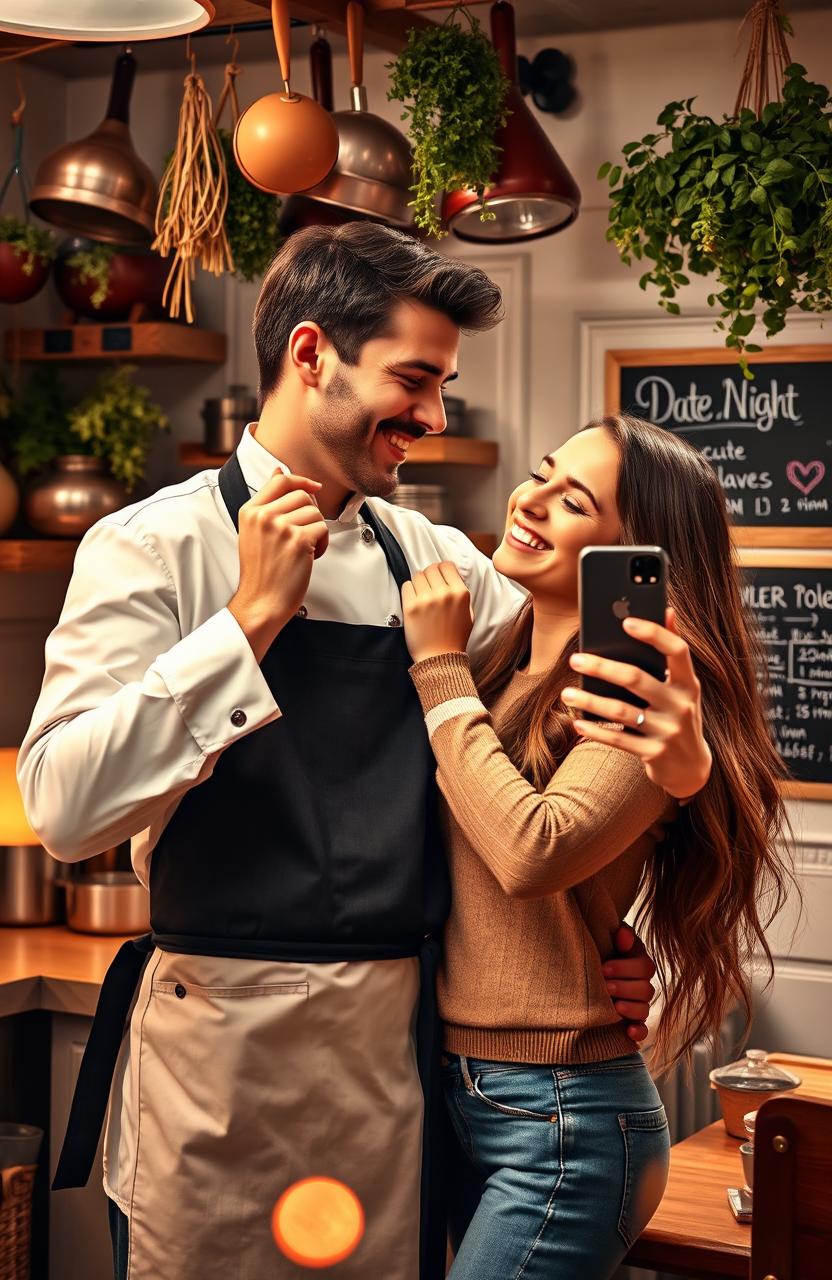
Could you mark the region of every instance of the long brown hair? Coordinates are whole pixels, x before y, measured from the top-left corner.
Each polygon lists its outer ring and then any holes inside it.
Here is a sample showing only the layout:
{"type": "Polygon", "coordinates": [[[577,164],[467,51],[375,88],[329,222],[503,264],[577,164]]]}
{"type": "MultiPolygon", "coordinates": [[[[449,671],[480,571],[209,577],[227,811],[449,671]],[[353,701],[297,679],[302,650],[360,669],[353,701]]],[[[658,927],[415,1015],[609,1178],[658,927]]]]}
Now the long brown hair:
{"type": "MultiPolygon", "coordinates": [[[[622,544],[659,544],[669,553],[668,603],[675,608],[679,632],[689,645],[702,691],[703,721],[714,764],[708,784],[680,814],[645,869],[636,924],[656,962],[664,1001],[652,1057],[661,1070],[688,1054],[700,1036],[715,1036],[728,1008],[738,997],[750,1021],[751,993],[748,969],[754,952],[762,952],[773,971],[765,931],[794,883],[788,859],[777,845],[789,828],[779,782],[787,774],[769,732],[756,677],[764,659],[756,631],[742,601],[740,574],[732,547],[723,491],[712,468],[697,450],[682,439],[638,418],[617,414],[587,424],[605,429],[618,445],[620,459],[617,492],[622,544]]],[[[524,703],[518,705],[500,733],[507,753],[540,791],[577,740],[571,715],[560,701],[560,692],[573,678],[567,661],[578,645],[576,633],[524,703]]],[[[529,655],[534,610],[530,599],[496,644],[476,677],[485,701],[498,691],[529,655]]]]}

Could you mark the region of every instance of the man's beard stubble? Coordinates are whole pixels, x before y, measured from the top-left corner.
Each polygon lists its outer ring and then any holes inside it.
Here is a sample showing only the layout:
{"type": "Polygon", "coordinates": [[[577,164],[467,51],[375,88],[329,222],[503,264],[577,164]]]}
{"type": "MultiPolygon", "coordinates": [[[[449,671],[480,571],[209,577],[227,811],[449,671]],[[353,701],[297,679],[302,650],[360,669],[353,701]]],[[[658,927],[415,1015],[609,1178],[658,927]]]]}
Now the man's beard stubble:
{"type": "MultiPolygon", "coordinates": [[[[385,425],[393,426],[394,422],[374,424],[374,416],[356,393],[348,378],[338,368],[326,390],[326,409],[310,419],[310,431],[314,440],[325,448],[338,467],[341,477],[351,490],[372,497],[387,497],[395,491],[399,481],[398,468],[385,472],[373,463],[369,452],[375,432],[385,425]]],[[[413,424],[402,424],[402,430],[415,435],[413,424]]]]}

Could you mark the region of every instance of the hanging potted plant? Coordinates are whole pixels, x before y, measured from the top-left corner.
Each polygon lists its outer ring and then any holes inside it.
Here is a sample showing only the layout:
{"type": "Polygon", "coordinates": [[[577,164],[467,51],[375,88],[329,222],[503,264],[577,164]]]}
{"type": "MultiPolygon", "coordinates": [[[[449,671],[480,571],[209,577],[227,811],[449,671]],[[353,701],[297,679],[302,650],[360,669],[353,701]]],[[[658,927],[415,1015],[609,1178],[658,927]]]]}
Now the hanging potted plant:
{"type": "Polygon", "coordinates": [[[122,249],[81,237],[75,237],[66,241],[59,249],[54,269],[55,286],[61,300],[74,314],[102,323],[163,315],[161,302],[167,268],[166,262],[149,249],[122,249]]]}
{"type": "Polygon", "coordinates": [[[694,98],[668,104],[656,119],[660,130],[623,146],[621,162],[602,165],[598,176],[612,187],[607,239],[614,242],[625,265],[640,259],[647,267],[638,284],[659,288],[659,304],[670,314],[679,314],[678,293],[690,283],[686,271],[717,278],[707,303],[721,313],[716,325],[725,332],[725,345],[737,351],[747,377],[751,377],[744,356],[762,349],[748,340],[759,318],[768,337],[783,329],[790,309],[821,313],[832,309],[832,99],[826,87],[808,80],[804,66],[788,63],[785,18],[772,10],[754,13],[754,32],[735,111],[718,122],[693,110],[694,98]],[[783,100],[767,102],[767,59],[773,49],[777,55],[783,100]]]}
{"type": "Polygon", "coordinates": [[[54,239],[49,231],[11,215],[2,215],[0,219],[0,302],[16,304],[26,301],[35,295],[45,284],[56,251],[54,239]]]}
{"type": "MultiPolygon", "coordinates": [[[[404,104],[402,119],[409,121],[408,131],[413,150],[413,203],[415,224],[437,238],[444,236],[436,204],[442,193],[473,188],[481,197],[497,169],[500,150],[493,137],[507,117],[505,104],[509,83],[503,73],[497,53],[475,17],[460,7],[453,9],[443,23],[421,29],[411,28],[404,49],[388,67],[391,83],[387,98],[404,104]],[[469,23],[467,28],[458,20],[461,16],[469,23]]],[[[494,214],[484,201],[480,216],[483,221],[493,220],[494,214]]]]}

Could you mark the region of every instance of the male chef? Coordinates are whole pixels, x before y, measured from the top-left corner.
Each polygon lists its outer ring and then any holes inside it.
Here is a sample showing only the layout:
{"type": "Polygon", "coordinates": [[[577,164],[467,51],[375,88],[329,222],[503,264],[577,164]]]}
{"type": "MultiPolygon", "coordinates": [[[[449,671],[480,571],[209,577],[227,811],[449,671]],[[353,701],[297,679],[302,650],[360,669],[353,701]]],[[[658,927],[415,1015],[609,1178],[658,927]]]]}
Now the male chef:
{"type": "MultiPolygon", "coordinates": [[[[475,619],[470,651],[480,654],[520,604],[520,594],[461,533],[386,502],[414,440],[444,430],[443,390],[456,377],[459,334],[487,329],[500,320],[501,293],[482,271],[377,224],[299,231],[280,250],[264,280],[254,317],[261,411],[227,464],[158,492],[101,520],[82,541],[60,621],[47,642],[45,682],[20,754],[19,779],[31,823],[55,858],[74,863],[132,836],[135,872],[150,887],[152,934],[122,948],[104,984],[54,1185],[86,1182],[109,1094],[104,1161],[118,1280],[259,1280],[308,1274],[274,1245],[269,1216],[281,1192],[312,1174],[341,1180],[358,1196],[366,1217],[365,1237],[336,1273],[345,1280],[429,1280],[443,1275],[444,1235],[436,1198],[439,1145],[433,977],[450,888],[436,820],[433,759],[408,667],[399,590],[413,572],[437,561],[454,560],[471,592],[475,619]]],[[[642,996],[653,967],[644,957],[631,960],[632,993],[642,996]]]]}

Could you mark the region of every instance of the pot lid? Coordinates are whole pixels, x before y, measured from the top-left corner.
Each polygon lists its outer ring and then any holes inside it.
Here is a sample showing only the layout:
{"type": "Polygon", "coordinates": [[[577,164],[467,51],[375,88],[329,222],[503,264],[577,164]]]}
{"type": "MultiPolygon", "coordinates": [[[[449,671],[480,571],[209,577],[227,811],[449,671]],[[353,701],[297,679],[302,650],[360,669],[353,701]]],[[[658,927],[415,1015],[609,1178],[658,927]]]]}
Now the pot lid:
{"type": "Polygon", "coordinates": [[[775,1093],[795,1089],[801,1082],[801,1078],[769,1062],[765,1050],[748,1049],[743,1059],[711,1071],[709,1078],[713,1083],[721,1087],[738,1091],[761,1092],[775,1093]]]}

